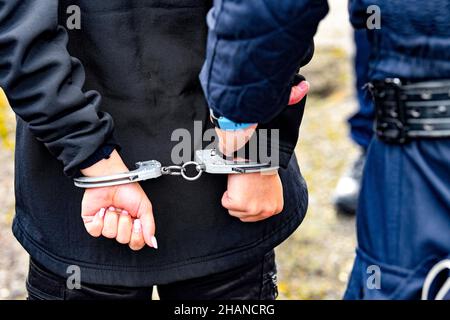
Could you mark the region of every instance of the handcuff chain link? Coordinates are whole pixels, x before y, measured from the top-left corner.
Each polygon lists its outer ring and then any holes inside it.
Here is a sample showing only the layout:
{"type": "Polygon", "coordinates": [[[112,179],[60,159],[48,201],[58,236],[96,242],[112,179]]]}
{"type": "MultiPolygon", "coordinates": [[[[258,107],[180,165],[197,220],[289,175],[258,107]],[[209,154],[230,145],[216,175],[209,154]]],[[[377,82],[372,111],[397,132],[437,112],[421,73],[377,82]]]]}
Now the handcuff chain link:
{"type": "Polygon", "coordinates": [[[202,175],[205,170],[205,166],[194,161],[190,161],[188,162],[187,162],[182,165],[177,165],[165,166],[161,168],[161,171],[162,175],[180,176],[181,175],[185,180],[190,181],[194,181],[199,179],[202,175]],[[195,176],[189,176],[186,174],[187,168],[190,166],[195,166],[197,173],[195,176]]]}

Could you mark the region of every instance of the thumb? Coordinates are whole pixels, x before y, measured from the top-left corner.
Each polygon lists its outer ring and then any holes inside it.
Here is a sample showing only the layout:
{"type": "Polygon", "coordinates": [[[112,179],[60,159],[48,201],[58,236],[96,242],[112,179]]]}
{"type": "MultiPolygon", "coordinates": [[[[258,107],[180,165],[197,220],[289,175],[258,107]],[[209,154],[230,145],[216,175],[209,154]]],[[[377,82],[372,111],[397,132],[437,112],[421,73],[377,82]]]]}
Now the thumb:
{"type": "Polygon", "coordinates": [[[216,132],[219,139],[218,147],[220,151],[224,154],[228,156],[232,155],[234,152],[240,149],[245,146],[255,132],[256,128],[257,128],[257,124],[253,124],[247,128],[234,131],[229,131],[216,128],[216,132]]]}
{"type": "Polygon", "coordinates": [[[139,207],[138,214],[138,218],[140,219],[142,226],[142,230],[145,242],[149,246],[157,249],[158,247],[157,241],[155,237],[155,223],[153,213],[152,206],[149,200],[145,201],[142,201],[139,207]]]}
{"type": "Polygon", "coordinates": [[[308,93],[310,88],[310,84],[306,81],[302,81],[297,85],[292,88],[290,97],[288,105],[294,105],[300,102],[308,93]]]}

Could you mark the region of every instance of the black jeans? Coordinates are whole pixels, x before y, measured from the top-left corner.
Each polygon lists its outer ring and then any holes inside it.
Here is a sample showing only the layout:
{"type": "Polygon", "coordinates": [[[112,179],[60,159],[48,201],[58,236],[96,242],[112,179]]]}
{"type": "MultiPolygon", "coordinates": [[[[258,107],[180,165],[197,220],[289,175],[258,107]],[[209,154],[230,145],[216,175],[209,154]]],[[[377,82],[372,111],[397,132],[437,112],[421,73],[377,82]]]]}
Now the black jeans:
{"type": "MultiPolygon", "coordinates": [[[[158,286],[158,293],[161,300],[274,300],[278,294],[276,282],[276,268],[274,251],[270,251],[261,261],[236,268],[223,272],[199,278],[158,286]]],[[[58,276],[49,271],[31,259],[27,281],[28,299],[35,300],[151,300],[153,287],[132,288],[87,284],[81,282],[81,289],[69,289],[66,284],[66,279],[58,276]]]]}

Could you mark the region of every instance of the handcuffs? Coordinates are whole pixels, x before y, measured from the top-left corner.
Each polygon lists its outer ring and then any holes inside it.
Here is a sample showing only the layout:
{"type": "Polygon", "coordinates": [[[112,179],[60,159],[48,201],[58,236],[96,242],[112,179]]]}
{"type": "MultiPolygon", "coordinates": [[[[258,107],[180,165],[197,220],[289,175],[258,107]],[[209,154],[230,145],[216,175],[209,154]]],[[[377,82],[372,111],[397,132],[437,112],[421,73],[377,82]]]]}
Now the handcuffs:
{"type": "Polygon", "coordinates": [[[204,172],[211,174],[238,174],[264,172],[278,170],[279,166],[273,166],[270,162],[260,163],[248,160],[240,161],[230,160],[225,158],[215,149],[206,149],[195,151],[195,161],[190,161],[181,165],[163,166],[159,161],[153,160],[136,163],[137,169],[129,172],[106,176],[96,177],[81,177],[73,179],[75,186],[82,188],[94,188],[114,186],[138,182],[157,178],[166,175],[180,176],[189,181],[194,181],[199,179],[204,172]],[[192,176],[188,175],[187,170],[190,167],[194,167],[196,174],[192,176]]]}

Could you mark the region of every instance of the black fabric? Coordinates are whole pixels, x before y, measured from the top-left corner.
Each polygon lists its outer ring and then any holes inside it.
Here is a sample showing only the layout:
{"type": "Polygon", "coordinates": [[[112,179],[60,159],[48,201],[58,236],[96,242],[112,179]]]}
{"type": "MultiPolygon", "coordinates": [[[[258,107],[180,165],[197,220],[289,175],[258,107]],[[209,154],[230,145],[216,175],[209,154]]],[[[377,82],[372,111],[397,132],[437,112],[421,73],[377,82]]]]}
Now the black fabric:
{"type": "Polygon", "coordinates": [[[66,49],[68,38],[67,32],[58,24],[58,1],[14,0],[1,0],[0,5],[0,86],[5,90],[12,107],[23,125],[46,147],[49,152],[63,164],[65,173],[70,176],[76,174],[79,164],[91,155],[104,143],[109,143],[113,130],[113,121],[110,115],[100,109],[101,97],[95,90],[82,91],[85,75],[80,61],[72,57],[66,49]]]}
{"type": "MultiPolygon", "coordinates": [[[[221,205],[221,198],[226,189],[226,176],[203,175],[197,182],[188,182],[178,177],[167,176],[141,183],[153,204],[159,249],[155,250],[147,247],[137,253],[110,239],[90,237],[86,232],[80,214],[83,190],[76,188],[71,180],[64,176],[63,169],[68,165],[60,162],[42,141],[38,141],[30,128],[29,117],[19,117],[17,123],[15,175],[16,211],[13,228],[15,236],[35,260],[59,276],[65,276],[69,265],[79,265],[86,283],[134,287],[170,283],[204,276],[256,261],[287,238],[301,223],[307,208],[307,191],[295,158],[291,158],[286,169],[280,170],[284,190],[285,206],[283,213],[261,222],[246,224],[231,216],[221,205]]],[[[48,60],[49,65],[57,62],[62,52],[66,50],[62,44],[67,40],[69,54],[78,58],[85,69],[86,79],[84,86],[81,80],[82,72],[73,79],[80,95],[81,87],[101,93],[103,101],[94,107],[88,106],[80,109],[93,115],[102,114],[104,119],[114,119],[114,137],[123,148],[121,155],[128,166],[133,168],[136,161],[157,159],[165,165],[171,164],[171,151],[180,142],[171,140],[173,130],[184,128],[193,136],[191,158],[194,150],[202,145],[201,133],[211,126],[208,109],[197,77],[204,61],[207,30],[205,19],[211,3],[204,0],[153,0],[143,1],[113,0],[107,1],[65,0],[59,2],[59,24],[64,25],[67,17],[65,9],[70,5],[79,5],[82,12],[81,30],[71,30],[61,43],[56,43],[46,33],[25,35],[38,38],[34,42],[56,50],[53,54],[35,48],[31,57],[38,66],[48,60]],[[199,121],[200,129],[194,130],[194,121],[199,121]]],[[[0,9],[3,15],[4,8],[16,9],[10,17],[16,21],[13,25],[32,26],[8,35],[19,43],[28,29],[39,28],[44,21],[37,21],[33,11],[39,12],[39,19],[56,18],[56,1],[8,1],[0,9]]],[[[29,95],[37,85],[44,92],[54,84],[54,69],[47,68],[45,77],[28,81],[34,84],[30,87],[23,85],[18,92],[7,86],[7,94],[12,92],[11,103],[15,111],[30,108],[29,113],[47,114],[47,105],[39,102],[39,111],[33,108],[36,97],[29,95]],[[18,99],[18,93],[28,97],[24,100],[18,99]]],[[[102,144],[107,134],[92,133],[80,141],[76,140],[77,159],[84,160],[102,144]],[[83,150],[86,142],[89,150],[83,150]]],[[[80,162],[71,159],[69,167],[75,168],[80,162]]],[[[86,123],[84,119],[75,117],[73,121],[81,121],[80,128],[86,123]]],[[[108,121],[103,130],[109,131],[113,123],[108,121]]],[[[0,39],[4,39],[4,29],[0,30],[0,39]]],[[[53,96],[48,96],[50,100],[61,101],[53,96]]],[[[81,65],[75,64],[78,71],[81,65]]]]}
{"type": "MultiPolygon", "coordinates": [[[[158,294],[161,300],[275,300],[278,294],[276,278],[277,273],[274,252],[270,251],[262,260],[255,263],[243,265],[223,272],[204,277],[158,286],[158,294]]],[[[54,274],[31,259],[27,281],[28,300],[150,300],[152,296],[153,286],[132,288],[126,287],[93,285],[81,282],[79,289],[69,289],[67,285],[67,279],[54,274]]]]}
{"type": "Polygon", "coordinates": [[[120,147],[118,145],[114,144],[107,144],[100,146],[91,156],[80,164],[79,167],[80,170],[88,168],[100,161],[104,159],[109,159],[111,155],[114,150],[120,151],[120,147]]]}

